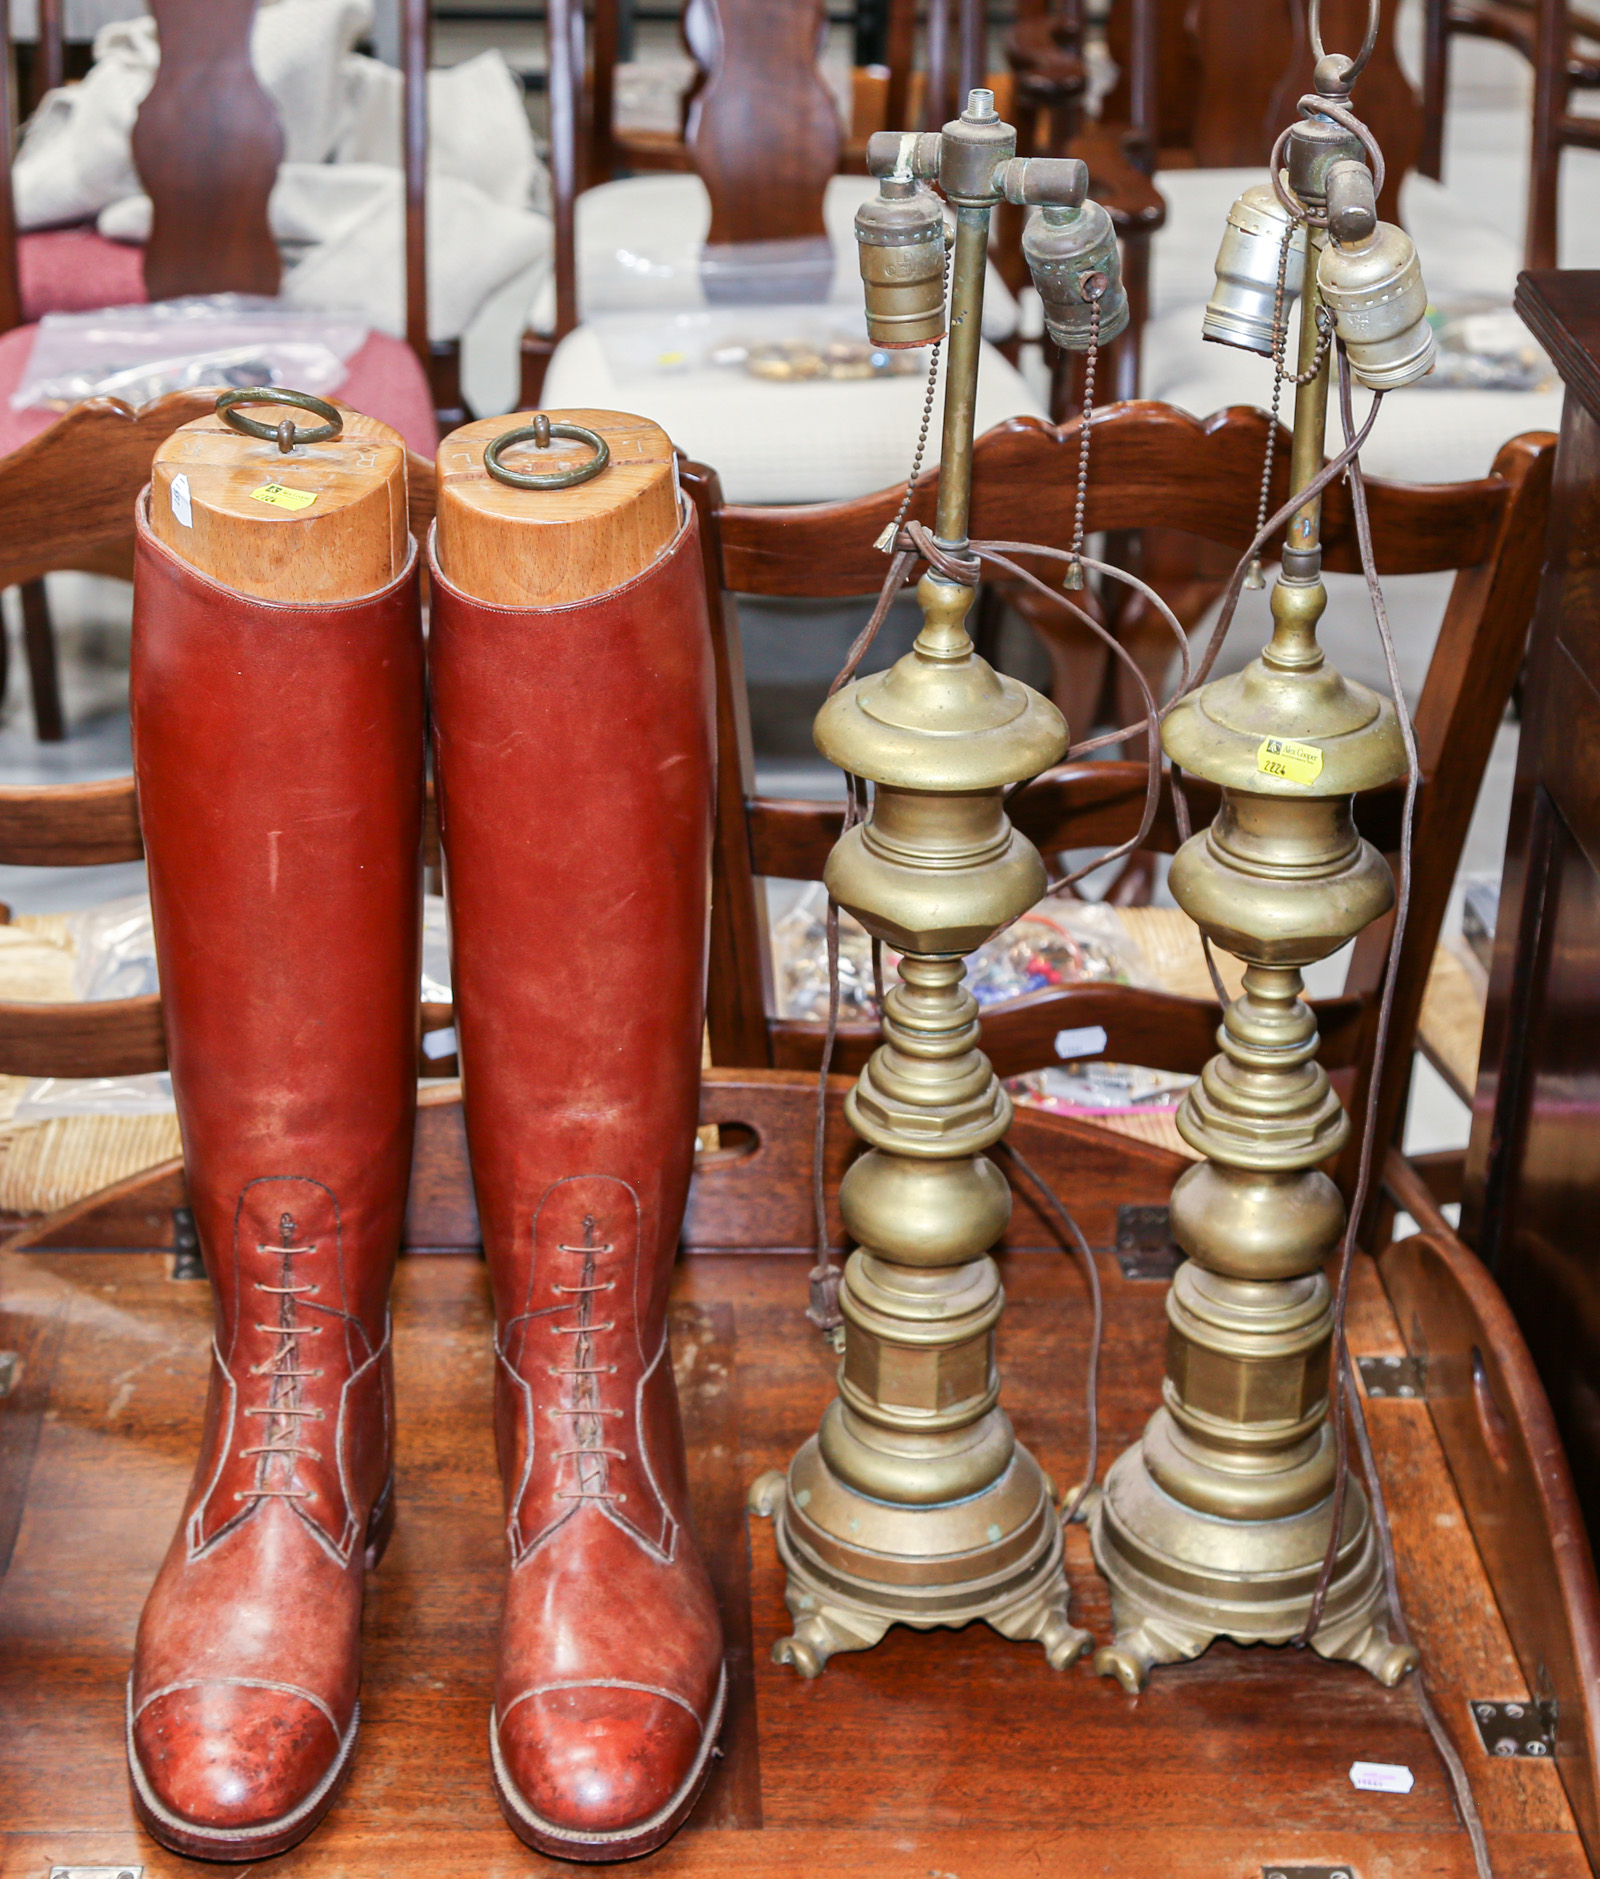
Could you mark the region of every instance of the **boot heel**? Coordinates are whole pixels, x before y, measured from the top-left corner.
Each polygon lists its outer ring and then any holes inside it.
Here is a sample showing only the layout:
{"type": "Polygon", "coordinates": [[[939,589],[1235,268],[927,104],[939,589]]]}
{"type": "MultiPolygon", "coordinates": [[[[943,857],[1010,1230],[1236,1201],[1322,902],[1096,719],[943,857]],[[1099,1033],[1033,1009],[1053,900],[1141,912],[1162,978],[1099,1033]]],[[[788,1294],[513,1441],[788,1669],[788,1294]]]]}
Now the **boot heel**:
{"type": "Polygon", "coordinates": [[[367,1571],[374,1571],[381,1561],[393,1534],[396,1514],[396,1502],[392,1477],[383,1490],[379,1503],[371,1515],[366,1538],[365,1565],[367,1571]]]}

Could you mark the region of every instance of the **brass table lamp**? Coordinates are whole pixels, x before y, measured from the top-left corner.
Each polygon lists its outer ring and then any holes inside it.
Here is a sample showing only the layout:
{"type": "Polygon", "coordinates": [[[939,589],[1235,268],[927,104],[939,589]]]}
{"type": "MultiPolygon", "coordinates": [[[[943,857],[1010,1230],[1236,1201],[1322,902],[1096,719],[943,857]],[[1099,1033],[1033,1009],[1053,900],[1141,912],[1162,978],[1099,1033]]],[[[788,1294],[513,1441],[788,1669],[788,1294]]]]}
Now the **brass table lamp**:
{"type": "MultiPolygon", "coordinates": [[[[1386,861],[1355,831],[1353,795],[1404,775],[1405,754],[1393,704],[1332,669],[1315,637],[1327,597],[1320,575],[1320,497],[1294,514],[1271,599],[1272,641],[1250,666],[1183,699],[1165,720],[1163,744],[1175,766],[1222,786],[1220,813],[1175,856],[1170,890],[1210,940],[1246,962],[1243,993],[1228,1005],[1215,1056],[1178,1111],[1178,1131],[1204,1158],[1178,1180],[1171,1198],[1171,1234],[1188,1256],[1168,1295],[1169,1345],[1162,1401],[1138,1443],[1116,1459],[1090,1515],[1095,1557],[1112,1590],[1116,1638],[1095,1654],[1096,1669],[1136,1691],[1153,1665],[1196,1657],[1217,1637],[1282,1644],[1302,1634],[1332,1534],[1336,1453],[1328,1416],[1334,1303],[1323,1267],[1345,1230],[1344,1201],[1322,1166],[1345,1142],[1350,1122],[1315,1058],[1318,1033],[1302,994],[1302,968],[1333,953],[1391,907],[1395,890],[1386,861]]],[[[1293,229],[1289,215],[1246,198],[1225,240],[1207,335],[1267,351],[1259,290],[1238,253],[1242,238],[1290,248],[1303,268],[1291,491],[1305,490],[1323,464],[1332,331],[1336,326],[1364,383],[1396,384],[1429,369],[1432,342],[1415,330],[1426,300],[1406,238],[1376,222],[1362,142],[1308,98],[1286,145],[1289,192],[1327,228],[1293,229]],[[1353,322],[1337,291],[1342,281],[1362,297],[1353,322]]],[[[1391,1641],[1379,1546],[1366,1496],[1350,1477],[1334,1566],[1312,1647],[1324,1657],[1353,1659],[1390,1686],[1419,1661],[1412,1646],[1391,1641]]],[[[1349,82],[1348,61],[1321,61],[1317,76],[1336,112],[1349,82]]]]}
{"type": "MultiPolygon", "coordinates": [[[[1008,1130],[1012,1107],[980,1048],[977,1003],[963,985],[965,956],[1034,904],[1047,887],[1040,855],[1005,817],[1003,789],[1060,760],[1068,731],[1055,705],[978,658],[963,624],[976,589],[931,570],[917,588],[925,620],[914,648],[891,669],[856,681],[830,698],[815,723],[817,748],[846,771],[875,785],[870,813],[832,851],[824,878],[835,901],[903,957],[882,1016],[883,1040],[845,1103],[847,1119],[870,1146],[848,1170],[838,1199],[854,1250],[839,1295],[846,1333],[836,1399],[786,1471],[757,1481],[750,1504],[773,1518],[795,1628],[773,1655],[812,1677],[835,1651],[869,1648],[896,1622],[924,1628],[983,1619],[1010,1638],[1040,1640],[1053,1667],[1074,1662],[1090,1641],[1070,1620],[1054,1490],[1000,1408],[994,1337],[1004,1298],[990,1248],[1004,1231],[1012,1203],[1007,1181],[985,1154],[1008,1130]]],[[[936,199],[915,184],[934,175],[957,214],[936,541],[958,555],[966,543],[983,286],[990,213],[998,200],[1051,205],[1052,292],[1077,294],[1075,261],[1094,274],[1106,338],[1126,313],[1094,205],[1084,204],[1085,170],[1074,160],[1016,160],[1014,131],[996,117],[990,92],[972,91],[965,113],[938,135],[879,134],[868,150],[884,196],[858,219],[871,332],[882,344],[943,331],[942,226],[936,199]],[[1075,246],[1071,226],[1082,207],[1084,232],[1075,246]]]]}

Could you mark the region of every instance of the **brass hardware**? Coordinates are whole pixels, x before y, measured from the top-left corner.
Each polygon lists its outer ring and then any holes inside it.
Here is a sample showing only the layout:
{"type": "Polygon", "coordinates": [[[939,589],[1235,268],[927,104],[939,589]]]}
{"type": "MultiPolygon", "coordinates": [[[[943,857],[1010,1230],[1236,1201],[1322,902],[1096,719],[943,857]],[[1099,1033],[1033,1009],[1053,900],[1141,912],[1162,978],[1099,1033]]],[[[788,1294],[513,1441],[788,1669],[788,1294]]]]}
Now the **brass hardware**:
{"type": "Polygon", "coordinates": [[[543,413],[537,413],[530,424],[500,434],[484,451],[484,466],[495,479],[511,487],[536,491],[557,490],[577,486],[595,477],[609,464],[610,452],[607,442],[599,433],[580,425],[552,421],[543,413]],[[536,449],[546,450],[555,437],[587,444],[594,454],[572,466],[542,473],[522,472],[507,468],[501,460],[505,449],[530,442],[536,449]]]}
{"type": "Polygon", "coordinates": [[[1118,1208],[1115,1255],[1123,1278],[1137,1281],[1171,1281],[1184,1255],[1172,1240],[1169,1207],[1163,1206],[1123,1205],[1118,1208]]]}
{"type": "Polygon", "coordinates": [[[893,348],[922,346],[942,338],[945,330],[944,274],[946,231],[939,199],[908,176],[889,175],[881,178],[879,196],[862,204],[854,218],[859,264],[864,286],[868,337],[874,344],[893,348]]]}
{"type": "Polygon", "coordinates": [[[232,429],[262,441],[276,442],[281,454],[290,454],[295,446],[331,441],[343,432],[343,416],[336,406],[311,395],[284,388],[270,387],[232,389],[218,396],[215,407],[217,413],[232,429]],[[264,403],[291,406],[314,413],[325,421],[320,425],[297,431],[292,418],[286,417],[274,426],[243,416],[239,406],[264,403]]]}
{"type": "Polygon", "coordinates": [[[1509,1701],[1473,1700],[1470,1706],[1481,1742],[1486,1752],[1498,1759],[1522,1758],[1549,1759],[1556,1753],[1557,1706],[1553,1700],[1540,1702],[1530,1699],[1509,1701]]]}
{"type": "Polygon", "coordinates": [[[1425,1358],[1417,1356],[1364,1356],[1356,1359],[1356,1366],[1364,1389],[1369,1399],[1388,1398],[1422,1400],[1426,1394],[1427,1367],[1425,1358]]]}
{"type": "Polygon", "coordinates": [[[174,1258],[170,1276],[175,1281],[205,1280],[206,1275],[193,1211],[186,1205],[172,1209],[174,1258]]]}
{"type": "Polygon", "coordinates": [[[1345,344],[1356,379],[1373,390],[1392,390],[1415,382],[1433,369],[1436,348],[1433,329],[1426,317],[1427,297],[1414,244],[1401,228],[1379,221],[1364,239],[1331,243],[1323,250],[1318,267],[1318,284],[1322,298],[1334,317],[1339,337],[1345,344]]]}
{"type": "MultiPolygon", "coordinates": [[[[842,1181],[839,1208],[854,1245],[838,1297],[846,1327],[837,1396],[784,1475],[766,1474],[751,1489],[751,1508],[773,1517],[794,1631],[775,1646],[775,1659],[815,1677],[835,1651],[870,1648],[896,1622],[922,1628],[984,1620],[1009,1638],[1040,1640],[1054,1668],[1073,1662],[1090,1640],[1070,1622],[1055,1492],[1002,1410],[994,1341],[1004,1297],[990,1249],[1011,1215],[1010,1187],[986,1153],[1008,1130],[1012,1106],[981,1051],[977,1004],[964,985],[964,956],[1034,903],[1047,885],[1041,857],[1004,814],[1003,790],[1058,761],[1068,745],[1066,726],[1053,704],[979,658],[964,626],[976,589],[933,571],[917,587],[924,621],[914,648],[891,669],[855,681],[828,699],[814,726],[819,751],[875,788],[868,813],[834,848],[824,876],[833,899],[903,956],[882,1015],[882,1041],[846,1101],[846,1119],[869,1146],[842,1181]]],[[[933,175],[958,209],[936,536],[954,552],[965,543],[988,222],[1005,189],[1031,186],[1014,163],[1015,132],[996,117],[991,94],[977,90],[930,154],[927,138],[880,135],[868,149],[873,169],[933,175]]],[[[1063,188],[1082,192],[1081,166],[1063,166],[1063,188]]]]}
{"type": "MultiPolygon", "coordinates": [[[[1335,1453],[1327,1416],[1334,1307],[1323,1265],[1344,1234],[1345,1205],[1322,1166],[1343,1144],[1350,1124],[1318,1063],[1316,1024],[1303,998],[1302,969],[1350,940],[1393,904],[1388,866],[1354,828],[1353,796],[1403,775],[1405,758],[1393,705],[1329,667],[1316,637],[1327,596],[1320,577],[1320,498],[1312,498],[1291,517],[1282,569],[1272,591],[1272,640],[1247,668],[1179,701],[1165,721],[1163,743],[1173,763],[1222,787],[1218,817],[1178,851],[1169,880],[1174,895],[1211,941],[1245,960],[1244,989],[1226,1008],[1217,1054],[1179,1108],[1178,1130],[1203,1157],[1178,1180],[1171,1197],[1171,1235],[1188,1255],[1169,1291],[1169,1355],[1161,1402],[1139,1442],[1116,1460],[1090,1516],[1094,1556],[1111,1587],[1116,1636],[1094,1663],[1130,1691],[1143,1687],[1152,1666],[1196,1657],[1217,1637],[1282,1644],[1301,1634],[1331,1536],[1335,1453]]],[[[1348,132],[1326,117],[1288,132],[1290,178],[1306,199],[1312,230],[1304,249],[1291,489],[1304,490],[1323,463],[1330,350],[1319,334],[1319,267],[1326,254],[1319,186],[1348,132]]],[[[1378,1538],[1360,1481],[1348,1480],[1338,1551],[1313,1648],[1325,1657],[1354,1659],[1389,1686],[1419,1661],[1414,1648],[1391,1641],[1378,1538]]]]}
{"type": "Polygon", "coordinates": [[[1127,327],[1130,306],[1121,281],[1118,241],[1109,214],[1100,204],[1087,200],[1078,207],[1042,207],[1028,223],[1022,245],[1033,283],[1041,298],[1047,330],[1052,340],[1066,351],[1086,351],[1096,336],[1099,344],[1109,343],[1127,327]],[[1090,316],[1095,302],[1099,308],[1097,336],[1090,316]]]}

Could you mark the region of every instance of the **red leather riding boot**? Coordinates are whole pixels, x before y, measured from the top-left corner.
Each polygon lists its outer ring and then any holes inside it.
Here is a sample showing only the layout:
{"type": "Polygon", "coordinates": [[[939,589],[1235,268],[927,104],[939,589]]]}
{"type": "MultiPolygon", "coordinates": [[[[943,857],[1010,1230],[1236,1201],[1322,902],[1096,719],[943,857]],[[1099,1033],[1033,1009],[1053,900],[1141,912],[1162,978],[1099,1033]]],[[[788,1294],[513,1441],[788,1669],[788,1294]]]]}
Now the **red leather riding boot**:
{"type": "Polygon", "coordinates": [[[666,1328],[668,1289],[692,1163],[701,1056],[713,773],[712,668],[697,531],[692,519],[646,573],[596,599],[544,610],[511,610],[467,598],[434,567],[429,650],[435,753],[452,927],[454,997],[470,1154],[497,1318],[496,1425],[511,1557],[491,1724],[492,1769],[507,1821],[529,1846],[571,1859],[608,1861],[653,1850],[688,1814],[707,1776],[725,1696],[720,1619],[688,1517],[684,1448],[666,1328]]]}
{"type": "Polygon", "coordinates": [[[357,1728],[362,1584],[391,1524],[392,1386],[387,1298],[408,1186],[415,1100],[424,690],[416,560],[390,588],[346,605],[276,604],[227,591],[176,558],[151,535],[140,500],[131,685],[134,749],[169,1053],[193,1213],[215,1295],[215,1341],[201,1455],[180,1523],[142,1615],[128,1697],[128,1751],[139,1815],[164,1845],[197,1858],[254,1860],[292,1846],[326,1813],[348,1768],[357,1728]]]}

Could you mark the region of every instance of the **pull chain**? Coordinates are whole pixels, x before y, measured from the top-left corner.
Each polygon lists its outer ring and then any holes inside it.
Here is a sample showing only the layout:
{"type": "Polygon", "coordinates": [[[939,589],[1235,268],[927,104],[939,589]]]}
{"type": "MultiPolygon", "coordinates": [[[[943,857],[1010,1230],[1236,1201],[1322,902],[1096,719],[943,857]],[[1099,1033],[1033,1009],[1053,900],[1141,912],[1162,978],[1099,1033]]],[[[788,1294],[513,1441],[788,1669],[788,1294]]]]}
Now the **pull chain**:
{"type": "Polygon", "coordinates": [[[1090,342],[1086,355],[1084,390],[1080,421],[1079,454],[1073,537],[1071,556],[1062,584],[1065,590],[1081,591],[1085,584],[1083,555],[1092,430],[1091,426],[1100,330],[1100,302],[1108,284],[1104,275],[1088,276],[1083,285],[1084,296],[1090,301],[1090,342]]]}

